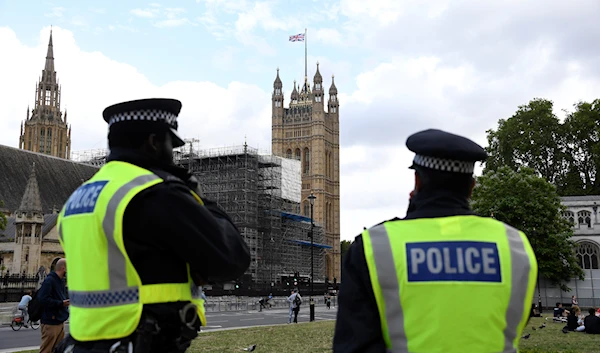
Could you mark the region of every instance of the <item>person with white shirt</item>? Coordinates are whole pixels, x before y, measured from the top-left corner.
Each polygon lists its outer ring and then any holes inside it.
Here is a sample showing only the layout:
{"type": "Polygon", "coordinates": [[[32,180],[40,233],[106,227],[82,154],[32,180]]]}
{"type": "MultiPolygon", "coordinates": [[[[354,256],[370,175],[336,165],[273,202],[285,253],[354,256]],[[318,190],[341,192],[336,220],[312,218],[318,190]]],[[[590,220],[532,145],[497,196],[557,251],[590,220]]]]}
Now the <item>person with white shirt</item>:
{"type": "Polygon", "coordinates": [[[32,299],[32,292],[30,291],[22,297],[21,300],[18,305],[18,309],[22,311],[24,318],[24,327],[28,327],[29,316],[28,311],[28,307],[29,303],[32,299]]]}

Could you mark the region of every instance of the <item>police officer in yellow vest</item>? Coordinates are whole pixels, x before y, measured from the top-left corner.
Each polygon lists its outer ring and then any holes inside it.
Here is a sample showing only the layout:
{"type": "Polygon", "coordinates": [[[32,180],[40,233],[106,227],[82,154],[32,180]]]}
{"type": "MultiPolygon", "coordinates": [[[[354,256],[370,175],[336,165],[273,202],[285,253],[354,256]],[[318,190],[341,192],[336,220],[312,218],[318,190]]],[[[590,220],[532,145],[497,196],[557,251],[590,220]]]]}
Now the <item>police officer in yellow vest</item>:
{"type": "Polygon", "coordinates": [[[475,162],[485,160],[487,155],[484,149],[469,139],[438,130],[425,130],[410,136],[405,145],[416,154],[411,168],[415,170],[415,184],[406,217],[402,219],[395,218],[372,227],[358,236],[345,255],[339,297],[339,306],[334,339],[334,353],[414,352],[425,353],[467,353],[516,352],[522,331],[527,322],[537,276],[537,262],[527,237],[517,229],[493,219],[476,216],[470,209],[468,200],[475,185],[473,175],[475,162]]]}
{"type": "Polygon", "coordinates": [[[104,109],[103,116],[109,127],[108,139],[110,150],[106,165],[72,194],[59,214],[59,238],[69,264],[70,336],[61,342],[58,352],[184,352],[196,336],[201,324],[206,325],[200,285],[209,281],[223,281],[239,278],[250,265],[249,249],[229,217],[212,202],[200,197],[197,181],[184,169],[173,164],[173,148],[185,145],[177,132],[177,117],[181,108],[180,101],[169,99],[144,99],[117,104],[104,109]]]}

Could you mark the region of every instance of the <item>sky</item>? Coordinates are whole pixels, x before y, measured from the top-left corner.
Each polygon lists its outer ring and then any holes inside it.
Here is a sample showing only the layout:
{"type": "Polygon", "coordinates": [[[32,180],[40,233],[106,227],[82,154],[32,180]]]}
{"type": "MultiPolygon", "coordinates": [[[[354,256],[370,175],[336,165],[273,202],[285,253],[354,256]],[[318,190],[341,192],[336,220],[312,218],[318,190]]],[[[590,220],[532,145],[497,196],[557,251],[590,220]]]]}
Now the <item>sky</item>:
{"type": "Polygon", "coordinates": [[[600,97],[600,25],[597,20],[600,4],[598,0],[554,0],[506,1],[434,0],[306,0],[302,1],[172,0],[168,2],[122,1],[32,1],[0,0],[0,144],[17,147],[20,123],[34,102],[35,85],[43,70],[50,29],[52,25],[56,73],[62,86],[62,108],[68,110],[68,120],[72,127],[72,149],[76,151],[106,147],[106,126],[100,115],[106,106],[126,100],[160,96],[179,99],[184,103],[179,120],[183,137],[200,139],[200,148],[210,148],[248,144],[268,153],[271,145],[271,95],[277,67],[283,82],[287,107],[294,80],[304,80],[304,42],[289,42],[289,36],[307,31],[308,75],[311,82],[318,62],[327,89],[334,73],[340,104],[341,238],[351,240],[364,228],[405,213],[415,177],[408,168],[414,155],[404,147],[408,135],[432,127],[467,136],[485,147],[487,130],[496,127],[498,119],[510,117],[519,107],[535,97],[553,100],[556,114],[561,117],[579,101],[588,101],[600,97]]]}

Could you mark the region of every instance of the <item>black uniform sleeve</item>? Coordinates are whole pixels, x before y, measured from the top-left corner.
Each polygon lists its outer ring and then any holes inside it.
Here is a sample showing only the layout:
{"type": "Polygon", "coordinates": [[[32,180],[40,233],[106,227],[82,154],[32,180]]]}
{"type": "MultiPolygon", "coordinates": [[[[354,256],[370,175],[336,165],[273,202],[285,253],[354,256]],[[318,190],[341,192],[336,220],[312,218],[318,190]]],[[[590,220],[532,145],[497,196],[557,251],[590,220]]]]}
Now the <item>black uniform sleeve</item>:
{"type": "Polygon", "coordinates": [[[362,237],[358,236],[348,250],[344,257],[338,301],[338,310],[334,338],[333,349],[334,353],[382,353],[387,351],[384,343],[378,309],[372,288],[369,273],[364,254],[362,237]]]}
{"type": "Polygon", "coordinates": [[[189,264],[192,272],[199,274],[205,281],[226,281],[235,279],[241,276],[248,268],[251,260],[248,247],[239,231],[228,216],[213,202],[203,199],[205,206],[201,205],[194,199],[189,190],[184,185],[176,184],[167,184],[152,190],[151,195],[145,195],[145,210],[139,212],[163,234],[164,244],[173,253],[189,264]]]}

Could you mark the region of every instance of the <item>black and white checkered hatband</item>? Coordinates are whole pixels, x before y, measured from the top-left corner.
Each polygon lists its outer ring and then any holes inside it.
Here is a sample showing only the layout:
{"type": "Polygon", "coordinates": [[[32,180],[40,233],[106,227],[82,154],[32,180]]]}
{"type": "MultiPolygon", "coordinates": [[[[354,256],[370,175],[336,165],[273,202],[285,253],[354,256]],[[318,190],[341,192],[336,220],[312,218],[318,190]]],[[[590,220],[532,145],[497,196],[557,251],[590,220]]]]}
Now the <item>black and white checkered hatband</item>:
{"type": "Polygon", "coordinates": [[[109,127],[113,124],[118,122],[129,121],[162,121],[170,125],[173,129],[177,130],[178,125],[177,120],[177,115],[163,110],[153,109],[145,109],[147,110],[126,111],[128,112],[118,113],[109,118],[109,127]]]}
{"type": "Polygon", "coordinates": [[[459,173],[472,174],[474,171],[474,162],[462,161],[425,156],[416,154],[414,158],[413,163],[420,166],[436,170],[459,173]]]}

